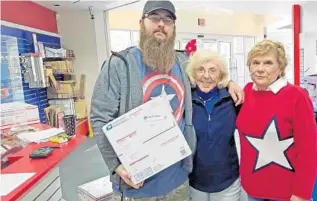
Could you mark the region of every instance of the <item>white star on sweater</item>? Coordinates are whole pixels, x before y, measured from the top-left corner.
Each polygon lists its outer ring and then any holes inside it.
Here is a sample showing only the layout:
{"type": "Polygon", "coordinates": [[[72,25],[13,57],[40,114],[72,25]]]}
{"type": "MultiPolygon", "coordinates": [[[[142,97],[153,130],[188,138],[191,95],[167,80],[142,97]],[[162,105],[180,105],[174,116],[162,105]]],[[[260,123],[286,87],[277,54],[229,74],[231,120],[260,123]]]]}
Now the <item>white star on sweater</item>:
{"type": "Polygon", "coordinates": [[[286,152],[290,146],[292,146],[294,141],[293,137],[285,139],[280,139],[280,135],[279,131],[276,126],[276,120],[277,119],[273,118],[268,128],[263,132],[265,132],[262,138],[257,138],[246,136],[247,139],[256,150],[257,152],[257,158],[255,166],[253,171],[256,171],[262,168],[271,164],[274,164],[292,171],[294,170],[287,157],[286,152]]]}

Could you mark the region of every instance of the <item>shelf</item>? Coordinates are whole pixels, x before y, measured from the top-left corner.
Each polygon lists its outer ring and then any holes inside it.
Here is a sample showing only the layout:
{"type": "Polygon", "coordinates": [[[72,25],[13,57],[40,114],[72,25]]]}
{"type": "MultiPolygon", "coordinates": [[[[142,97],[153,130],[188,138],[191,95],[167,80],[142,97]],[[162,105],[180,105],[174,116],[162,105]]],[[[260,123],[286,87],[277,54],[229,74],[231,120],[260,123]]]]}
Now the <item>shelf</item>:
{"type": "Polygon", "coordinates": [[[53,74],[56,75],[75,75],[75,73],[73,72],[64,72],[58,71],[54,71],[53,74]]]}
{"type": "Polygon", "coordinates": [[[76,58],[74,57],[50,57],[46,58],[43,58],[43,60],[44,62],[57,61],[74,60],[76,58]]]}
{"type": "Polygon", "coordinates": [[[75,95],[67,94],[57,94],[57,93],[53,95],[49,95],[47,98],[48,100],[59,99],[80,99],[83,97],[80,97],[80,95],[73,94],[75,95]]]}

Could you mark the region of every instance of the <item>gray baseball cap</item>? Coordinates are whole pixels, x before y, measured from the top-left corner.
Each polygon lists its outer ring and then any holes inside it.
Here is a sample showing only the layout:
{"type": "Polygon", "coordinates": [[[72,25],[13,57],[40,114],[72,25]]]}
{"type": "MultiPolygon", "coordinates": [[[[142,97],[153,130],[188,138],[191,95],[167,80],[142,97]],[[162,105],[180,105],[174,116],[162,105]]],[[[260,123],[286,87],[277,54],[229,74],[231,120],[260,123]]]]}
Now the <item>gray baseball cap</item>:
{"type": "Polygon", "coordinates": [[[174,20],[176,20],[175,9],[174,5],[168,0],[159,1],[155,0],[151,0],[147,1],[144,7],[143,12],[143,18],[146,14],[150,14],[155,11],[160,9],[168,11],[172,16],[174,20]]]}

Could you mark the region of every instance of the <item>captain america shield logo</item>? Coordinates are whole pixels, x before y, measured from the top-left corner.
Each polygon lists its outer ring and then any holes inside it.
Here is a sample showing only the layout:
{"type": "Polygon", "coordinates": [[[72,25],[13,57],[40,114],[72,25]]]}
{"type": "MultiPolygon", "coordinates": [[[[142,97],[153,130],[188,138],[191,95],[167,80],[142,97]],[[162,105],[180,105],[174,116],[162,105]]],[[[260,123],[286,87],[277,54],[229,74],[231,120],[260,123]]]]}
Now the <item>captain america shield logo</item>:
{"type": "Polygon", "coordinates": [[[153,72],[148,75],[143,79],[142,84],[143,84],[144,102],[146,102],[154,98],[159,96],[167,98],[167,100],[169,100],[172,111],[177,122],[181,121],[184,110],[184,106],[183,108],[184,100],[184,87],[177,77],[170,74],[162,74],[157,72],[153,72]]]}

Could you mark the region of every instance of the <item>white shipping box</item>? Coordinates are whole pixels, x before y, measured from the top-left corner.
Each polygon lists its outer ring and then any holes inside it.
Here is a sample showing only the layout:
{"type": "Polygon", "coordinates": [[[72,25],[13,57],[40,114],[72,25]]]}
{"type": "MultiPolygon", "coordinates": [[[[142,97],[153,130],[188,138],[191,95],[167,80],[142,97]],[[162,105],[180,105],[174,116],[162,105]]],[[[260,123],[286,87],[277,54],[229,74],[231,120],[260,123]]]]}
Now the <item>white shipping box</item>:
{"type": "Polygon", "coordinates": [[[185,158],[191,154],[191,151],[171,111],[171,108],[168,100],[163,98],[155,98],[123,115],[104,126],[103,130],[105,134],[123,165],[127,171],[131,176],[131,179],[134,184],[141,182],[185,158]]]}
{"type": "Polygon", "coordinates": [[[106,176],[82,185],[78,186],[78,201],[113,201],[112,197],[113,193],[112,188],[112,184],[110,181],[110,176],[106,176]]]}
{"type": "Polygon", "coordinates": [[[14,124],[25,125],[29,124],[38,123],[40,122],[38,107],[37,106],[24,103],[20,102],[14,102],[10,103],[5,103],[1,104],[1,113],[0,111],[1,117],[1,122],[0,129],[5,129],[10,127],[14,125],[14,124]]]}

